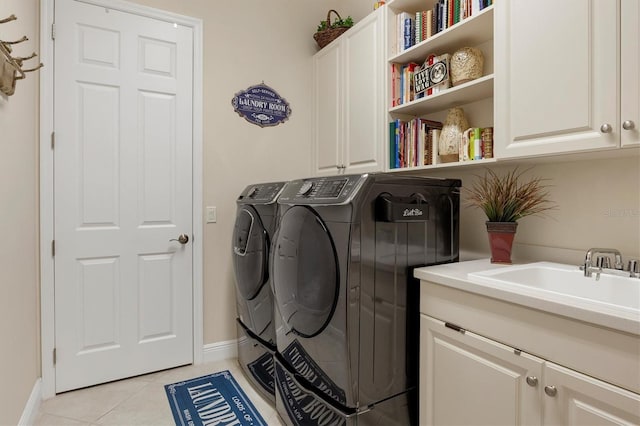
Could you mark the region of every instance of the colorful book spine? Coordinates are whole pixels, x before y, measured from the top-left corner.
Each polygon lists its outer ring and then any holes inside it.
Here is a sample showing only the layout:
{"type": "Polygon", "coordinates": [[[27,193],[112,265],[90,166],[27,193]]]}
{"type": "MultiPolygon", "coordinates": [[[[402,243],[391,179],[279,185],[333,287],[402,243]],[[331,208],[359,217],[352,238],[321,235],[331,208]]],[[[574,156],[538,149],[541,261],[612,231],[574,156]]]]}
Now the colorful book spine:
{"type": "Polygon", "coordinates": [[[474,136],[474,152],[473,159],[475,160],[479,160],[483,158],[483,156],[481,148],[481,136],[480,134],[481,128],[474,128],[474,132],[473,130],[474,136]]]}
{"type": "Polygon", "coordinates": [[[392,91],[392,107],[398,106],[401,104],[400,87],[400,71],[401,67],[399,64],[393,63],[391,66],[392,91]]]}
{"type": "Polygon", "coordinates": [[[401,122],[398,118],[396,121],[395,131],[394,150],[395,168],[400,168],[400,132],[401,122]]]}
{"type": "Polygon", "coordinates": [[[486,159],[493,158],[493,127],[489,127],[481,129],[482,151],[482,158],[486,159]]]}
{"type": "Polygon", "coordinates": [[[395,141],[396,125],[395,121],[389,122],[389,168],[392,169],[396,168],[396,164],[395,153],[396,152],[395,141]]]}

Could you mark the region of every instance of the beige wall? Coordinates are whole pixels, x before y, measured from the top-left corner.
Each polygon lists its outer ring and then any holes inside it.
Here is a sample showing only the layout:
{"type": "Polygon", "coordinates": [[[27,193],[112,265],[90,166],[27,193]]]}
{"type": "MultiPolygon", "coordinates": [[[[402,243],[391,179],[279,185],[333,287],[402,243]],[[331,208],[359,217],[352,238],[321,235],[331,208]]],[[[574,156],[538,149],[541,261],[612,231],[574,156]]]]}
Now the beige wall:
{"type": "MultiPolygon", "coordinates": [[[[597,159],[574,161],[556,161],[548,163],[523,164],[518,167],[524,170],[531,168],[525,176],[537,176],[549,179],[551,197],[557,204],[557,209],[538,217],[527,217],[520,220],[515,240],[513,260],[544,260],[575,264],[583,262],[585,251],[591,247],[619,248],[625,258],[640,259],[640,159],[636,151],[618,151],[625,156],[618,158],[606,158],[604,153],[597,159]]],[[[471,257],[481,256],[488,257],[489,251],[485,225],[486,216],[478,209],[463,206],[461,214],[461,248],[471,257]]],[[[471,170],[452,169],[428,173],[432,175],[462,178],[464,187],[468,187],[485,170],[479,168],[471,170]]],[[[516,166],[502,165],[492,169],[501,172],[516,166]]]]}
{"type": "MultiPolygon", "coordinates": [[[[0,94],[0,235],[2,239],[0,249],[0,425],[17,423],[23,411],[24,406],[39,375],[38,300],[38,228],[37,191],[38,73],[32,73],[24,80],[18,81],[15,94],[9,98],[0,94]]],[[[25,56],[38,49],[38,0],[1,0],[0,5],[0,20],[14,14],[18,17],[17,21],[0,25],[0,37],[4,40],[16,40],[26,34],[30,40],[14,47],[14,53],[25,56]]]]}

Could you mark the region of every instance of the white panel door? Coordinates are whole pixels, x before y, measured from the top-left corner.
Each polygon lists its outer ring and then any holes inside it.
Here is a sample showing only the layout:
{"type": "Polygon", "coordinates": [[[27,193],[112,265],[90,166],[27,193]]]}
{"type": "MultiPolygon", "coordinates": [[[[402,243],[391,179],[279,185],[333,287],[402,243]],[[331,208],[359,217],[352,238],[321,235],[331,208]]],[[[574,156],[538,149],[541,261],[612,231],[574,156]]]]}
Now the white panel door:
{"type": "Polygon", "coordinates": [[[55,287],[56,392],[64,391],[189,363],[193,361],[192,326],[192,244],[173,241],[181,234],[192,235],[192,30],[187,27],[72,0],[56,0],[55,85],[55,287]]]}

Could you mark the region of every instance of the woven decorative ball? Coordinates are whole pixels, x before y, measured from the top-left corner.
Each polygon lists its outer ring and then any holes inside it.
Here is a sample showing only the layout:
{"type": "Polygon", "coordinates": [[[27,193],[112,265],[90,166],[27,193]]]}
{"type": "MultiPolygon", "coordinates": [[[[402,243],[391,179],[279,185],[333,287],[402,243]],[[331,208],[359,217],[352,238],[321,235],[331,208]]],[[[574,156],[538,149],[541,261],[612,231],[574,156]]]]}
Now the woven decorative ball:
{"type": "Polygon", "coordinates": [[[482,77],[484,60],[482,52],[479,49],[470,47],[464,47],[454,52],[450,59],[450,69],[452,85],[454,86],[482,77]]]}

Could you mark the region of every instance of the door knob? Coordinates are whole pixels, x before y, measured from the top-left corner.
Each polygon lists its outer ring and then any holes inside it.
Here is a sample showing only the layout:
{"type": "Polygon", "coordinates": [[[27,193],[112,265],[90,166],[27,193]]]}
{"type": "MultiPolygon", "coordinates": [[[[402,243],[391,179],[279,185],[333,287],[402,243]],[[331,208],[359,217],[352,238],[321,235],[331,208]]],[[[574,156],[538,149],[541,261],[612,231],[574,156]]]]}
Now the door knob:
{"type": "Polygon", "coordinates": [[[177,239],[171,239],[168,241],[176,241],[183,245],[188,243],[189,239],[188,235],[184,234],[180,234],[177,239]]]}
{"type": "Polygon", "coordinates": [[[534,376],[530,376],[526,377],[526,382],[529,386],[536,387],[538,383],[538,378],[534,376]]]}
{"type": "Polygon", "coordinates": [[[633,130],[635,127],[635,123],[631,120],[625,120],[622,125],[623,129],[626,130],[633,130]]]}
{"type": "Polygon", "coordinates": [[[555,397],[557,394],[557,388],[554,386],[545,386],[544,390],[547,395],[551,397],[555,397]]]}

